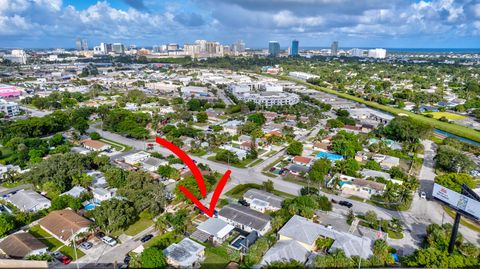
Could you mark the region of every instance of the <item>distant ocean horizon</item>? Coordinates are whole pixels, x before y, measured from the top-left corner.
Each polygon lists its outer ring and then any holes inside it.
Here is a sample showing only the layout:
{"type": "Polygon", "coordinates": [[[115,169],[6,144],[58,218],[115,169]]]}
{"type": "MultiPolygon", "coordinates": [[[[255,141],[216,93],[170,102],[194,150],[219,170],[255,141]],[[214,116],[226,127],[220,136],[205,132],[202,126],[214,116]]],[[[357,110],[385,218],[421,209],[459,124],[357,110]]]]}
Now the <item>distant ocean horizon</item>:
{"type": "MultiPolygon", "coordinates": [[[[480,53],[480,48],[383,48],[386,49],[388,53],[389,52],[404,53],[480,53]]],[[[300,47],[301,51],[303,49],[311,50],[330,49],[330,47],[300,47]]],[[[353,48],[354,47],[340,47],[339,50],[349,50],[353,48]]],[[[358,47],[356,48],[365,49],[371,49],[375,47],[358,47]]]]}

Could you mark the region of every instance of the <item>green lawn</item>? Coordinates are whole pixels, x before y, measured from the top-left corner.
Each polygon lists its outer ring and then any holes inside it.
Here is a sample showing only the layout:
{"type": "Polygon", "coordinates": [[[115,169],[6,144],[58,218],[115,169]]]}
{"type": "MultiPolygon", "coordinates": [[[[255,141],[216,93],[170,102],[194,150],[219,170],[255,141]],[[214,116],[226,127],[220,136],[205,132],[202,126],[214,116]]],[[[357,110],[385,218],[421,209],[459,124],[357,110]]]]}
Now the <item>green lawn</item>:
{"type": "Polygon", "coordinates": [[[276,178],[278,176],[276,175],[275,175],[269,172],[263,172],[262,170],[262,174],[264,174],[264,175],[272,178],[276,178]]]}
{"type": "MultiPolygon", "coordinates": [[[[65,245],[66,246],[61,247],[59,251],[70,258],[73,261],[75,261],[75,251],[73,247],[65,245]]],[[[84,256],[85,256],[85,252],[84,254],[79,248],[78,250],[78,245],[76,251],[77,257],[78,259],[84,256]]]]}
{"type": "Polygon", "coordinates": [[[337,95],[337,96],[360,103],[376,109],[377,109],[396,115],[403,114],[409,116],[414,119],[427,124],[435,128],[463,137],[479,142],[480,142],[480,132],[470,128],[456,124],[444,122],[431,118],[401,109],[389,106],[384,105],[374,102],[365,100],[361,98],[344,93],[322,87],[317,86],[309,83],[286,76],[279,76],[280,79],[293,81],[297,83],[313,89],[337,95]]]}
{"type": "MultiPolygon", "coordinates": [[[[250,189],[263,189],[262,185],[251,183],[247,183],[249,184],[244,184],[238,185],[233,188],[224,194],[227,196],[229,196],[235,199],[239,199],[243,197],[244,193],[250,189]]],[[[279,196],[286,198],[293,198],[296,196],[291,194],[275,190],[272,193],[279,196]]]]}
{"type": "Polygon", "coordinates": [[[58,240],[51,235],[40,227],[40,225],[37,225],[30,228],[29,233],[41,241],[47,246],[49,251],[53,251],[56,250],[62,246],[63,246],[63,243],[58,240]]]}
{"type": "Polygon", "coordinates": [[[230,262],[229,259],[226,258],[209,251],[207,248],[205,251],[205,259],[202,263],[201,268],[225,268],[226,265],[230,262]]]}
{"type": "Polygon", "coordinates": [[[152,225],[153,225],[154,222],[152,220],[148,219],[139,219],[138,221],[128,227],[128,228],[124,233],[129,236],[134,236],[143,231],[152,225]]]}
{"type": "Polygon", "coordinates": [[[262,162],[264,160],[262,159],[258,159],[254,161],[249,164],[248,167],[252,167],[262,162]]]}
{"type": "Polygon", "coordinates": [[[158,235],[154,237],[146,243],[144,244],[144,248],[155,246],[161,249],[163,249],[169,246],[170,244],[179,242],[184,236],[180,234],[180,235],[176,234],[173,230],[172,232],[168,232],[163,234],[158,235]]]}
{"type": "Polygon", "coordinates": [[[455,120],[467,118],[465,116],[452,113],[446,112],[426,112],[428,113],[424,113],[424,115],[430,114],[433,115],[433,118],[438,119],[444,117],[450,120],[455,120]]]}
{"type": "Polygon", "coordinates": [[[220,163],[229,165],[234,167],[241,168],[247,168],[245,167],[254,160],[247,158],[243,160],[242,160],[238,163],[229,163],[229,164],[226,162],[217,160],[215,156],[211,156],[207,158],[208,160],[220,163]]]}
{"type": "Polygon", "coordinates": [[[129,151],[133,149],[133,147],[127,145],[111,140],[107,139],[102,137],[100,140],[101,141],[110,145],[117,150],[120,150],[122,146],[124,148],[123,151],[124,152],[125,152],[129,151]]]}

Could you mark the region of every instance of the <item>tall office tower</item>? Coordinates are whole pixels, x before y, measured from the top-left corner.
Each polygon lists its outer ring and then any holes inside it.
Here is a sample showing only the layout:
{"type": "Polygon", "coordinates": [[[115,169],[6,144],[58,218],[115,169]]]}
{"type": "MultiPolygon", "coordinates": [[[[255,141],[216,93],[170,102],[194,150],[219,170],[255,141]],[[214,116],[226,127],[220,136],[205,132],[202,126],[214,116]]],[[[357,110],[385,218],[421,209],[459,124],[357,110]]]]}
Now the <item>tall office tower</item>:
{"type": "Polygon", "coordinates": [[[290,51],[290,56],[298,56],[299,54],[299,41],[297,40],[293,40],[292,43],[290,51]]]}
{"type": "Polygon", "coordinates": [[[336,56],[338,53],[338,41],[334,41],[331,45],[331,54],[332,56],[336,56]]]}
{"type": "Polygon", "coordinates": [[[123,54],[125,52],[125,48],[123,44],[119,43],[115,43],[113,44],[112,45],[112,51],[117,54],[123,54]]]}
{"type": "Polygon", "coordinates": [[[237,40],[235,44],[234,45],[234,51],[240,53],[246,52],[245,51],[245,44],[243,40],[237,40]]]}
{"type": "Polygon", "coordinates": [[[179,45],[175,43],[171,43],[167,45],[167,50],[170,51],[175,51],[179,50],[179,45]]]}
{"type": "Polygon", "coordinates": [[[78,36],[76,39],[75,46],[77,51],[81,51],[82,49],[82,43],[80,38],[78,36]]]}
{"type": "Polygon", "coordinates": [[[269,55],[273,57],[275,57],[279,56],[280,52],[280,45],[278,41],[270,41],[269,44],[269,55]]]}
{"type": "Polygon", "coordinates": [[[357,48],[353,48],[350,52],[351,56],[358,57],[364,57],[365,55],[365,50],[357,48]]]}
{"type": "Polygon", "coordinates": [[[83,39],[82,42],[82,50],[87,51],[88,51],[88,43],[86,39],[83,39]]]}

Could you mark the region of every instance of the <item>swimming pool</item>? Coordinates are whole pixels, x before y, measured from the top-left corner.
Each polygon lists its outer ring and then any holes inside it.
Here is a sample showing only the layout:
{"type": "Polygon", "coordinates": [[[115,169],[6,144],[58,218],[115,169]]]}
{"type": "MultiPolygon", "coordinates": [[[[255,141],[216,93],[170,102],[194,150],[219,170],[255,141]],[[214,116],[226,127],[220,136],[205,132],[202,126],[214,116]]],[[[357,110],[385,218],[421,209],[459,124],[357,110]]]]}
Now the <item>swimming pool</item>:
{"type": "Polygon", "coordinates": [[[234,240],[232,242],[230,245],[234,248],[236,249],[240,249],[241,248],[241,244],[243,241],[245,237],[241,235],[239,236],[234,240]]]}
{"type": "Polygon", "coordinates": [[[95,208],[97,205],[93,203],[91,203],[84,206],[85,211],[86,210],[89,211],[95,209],[95,208]]]}
{"type": "Polygon", "coordinates": [[[336,154],[324,152],[320,152],[315,156],[320,159],[322,158],[326,158],[331,161],[334,161],[343,160],[343,156],[336,154]]]}

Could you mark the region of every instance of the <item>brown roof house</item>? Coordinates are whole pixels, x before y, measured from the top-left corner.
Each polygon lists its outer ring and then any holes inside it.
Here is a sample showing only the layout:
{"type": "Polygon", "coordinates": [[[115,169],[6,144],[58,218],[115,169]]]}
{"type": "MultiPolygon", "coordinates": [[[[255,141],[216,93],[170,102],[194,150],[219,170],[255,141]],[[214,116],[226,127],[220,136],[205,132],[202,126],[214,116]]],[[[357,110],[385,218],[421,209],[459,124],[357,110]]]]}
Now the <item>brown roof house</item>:
{"type": "Polygon", "coordinates": [[[6,256],[9,258],[18,259],[22,259],[29,256],[36,255],[41,255],[47,253],[47,246],[28,232],[22,232],[10,235],[0,242],[0,256],[6,256]]]}
{"type": "Polygon", "coordinates": [[[106,151],[112,148],[111,147],[111,146],[107,144],[97,140],[89,139],[85,139],[80,142],[83,147],[89,150],[94,151],[106,151]]]}
{"type": "Polygon", "coordinates": [[[66,244],[73,240],[78,234],[88,232],[90,226],[93,222],[79,215],[73,211],[69,209],[63,209],[65,210],[54,211],[49,214],[40,220],[39,223],[42,228],[56,238],[62,242],[66,244]]]}

